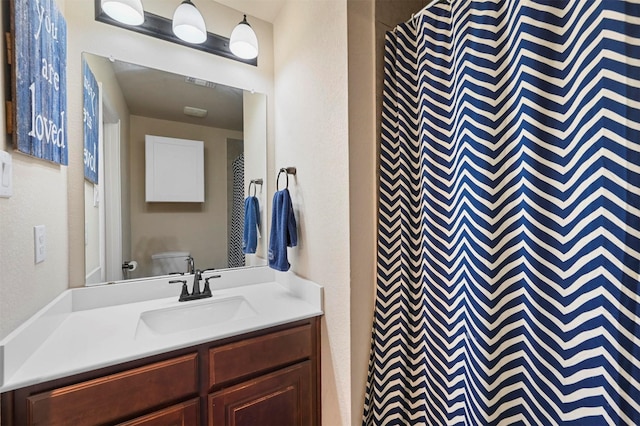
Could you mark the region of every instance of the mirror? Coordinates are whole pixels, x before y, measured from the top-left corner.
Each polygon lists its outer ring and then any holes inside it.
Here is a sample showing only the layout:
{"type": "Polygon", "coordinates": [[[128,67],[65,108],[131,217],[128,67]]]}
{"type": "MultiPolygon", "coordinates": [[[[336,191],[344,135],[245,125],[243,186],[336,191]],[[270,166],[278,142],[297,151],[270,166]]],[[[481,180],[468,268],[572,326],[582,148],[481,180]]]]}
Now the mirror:
{"type": "Polygon", "coordinates": [[[88,123],[99,126],[97,149],[85,149],[85,163],[97,167],[98,183],[85,178],[85,272],[87,285],[187,271],[186,253],[192,257],[198,269],[212,268],[223,269],[266,264],[266,236],[259,237],[255,254],[242,254],[242,240],[244,217],[244,200],[249,192],[257,197],[260,205],[260,228],[266,228],[266,96],[219,84],[94,55],[83,52],[83,68],[95,78],[97,90],[86,89],[88,79],[84,78],[85,96],[97,96],[97,112],[85,103],[84,119],[86,133],[88,123]],[[201,203],[169,202],[145,202],[145,135],[200,141],[204,142],[204,183],[205,201],[201,203]],[[250,184],[260,179],[262,184],[250,184]]]}

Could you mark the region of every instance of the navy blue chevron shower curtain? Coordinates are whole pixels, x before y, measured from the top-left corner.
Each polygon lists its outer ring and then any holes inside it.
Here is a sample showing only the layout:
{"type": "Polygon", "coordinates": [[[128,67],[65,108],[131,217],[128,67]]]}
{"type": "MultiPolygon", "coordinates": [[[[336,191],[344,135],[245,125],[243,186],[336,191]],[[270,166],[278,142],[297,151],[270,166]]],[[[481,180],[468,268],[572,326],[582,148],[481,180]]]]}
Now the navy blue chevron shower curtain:
{"type": "Polygon", "coordinates": [[[640,1],[601,0],[453,0],[452,4],[439,3],[387,35],[386,40],[381,152],[377,289],[368,382],[363,422],[367,425],[398,424],[458,425],[557,424],[588,425],[640,424],[640,1]]]}

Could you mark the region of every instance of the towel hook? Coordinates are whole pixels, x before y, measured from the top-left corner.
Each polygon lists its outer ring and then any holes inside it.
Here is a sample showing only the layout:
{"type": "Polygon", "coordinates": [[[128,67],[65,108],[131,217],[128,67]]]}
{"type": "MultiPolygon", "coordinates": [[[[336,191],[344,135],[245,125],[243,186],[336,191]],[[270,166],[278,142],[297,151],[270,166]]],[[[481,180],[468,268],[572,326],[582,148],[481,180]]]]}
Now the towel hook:
{"type": "Polygon", "coordinates": [[[287,167],[285,168],[281,168],[277,176],[276,187],[278,191],[279,189],[279,179],[281,174],[285,172],[286,180],[286,189],[288,189],[289,181],[288,176],[291,174],[296,176],[297,170],[295,167],[287,167]]]}

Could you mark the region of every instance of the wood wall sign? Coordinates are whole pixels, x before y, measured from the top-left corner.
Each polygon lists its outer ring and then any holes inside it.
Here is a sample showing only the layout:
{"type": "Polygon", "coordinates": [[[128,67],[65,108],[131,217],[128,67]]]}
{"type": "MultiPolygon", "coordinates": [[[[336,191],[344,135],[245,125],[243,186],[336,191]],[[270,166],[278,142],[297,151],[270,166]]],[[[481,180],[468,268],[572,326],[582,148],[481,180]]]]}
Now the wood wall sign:
{"type": "Polygon", "coordinates": [[[12,126],[9,130],[13,137],[14,147],[19,151],[32,156],[64,165],[68,165],[67,121],[66,112],[67,105],[66,74],[66,51],[67,33],[66,22],[58,8],[55,0],[10,0],[11,12],[12,56],[11,60],[12,92],[11,106],[12,116],[8,122],[12,126]]]}
{"type": "Polygon", "coordinates": [[[98,185],[99,149],[100,122],[99,111],[99,88],[98,83],[86,59],[82,59],[83,77],[83,108],[84,138],[84,175],[86,179],[98,185]]]}

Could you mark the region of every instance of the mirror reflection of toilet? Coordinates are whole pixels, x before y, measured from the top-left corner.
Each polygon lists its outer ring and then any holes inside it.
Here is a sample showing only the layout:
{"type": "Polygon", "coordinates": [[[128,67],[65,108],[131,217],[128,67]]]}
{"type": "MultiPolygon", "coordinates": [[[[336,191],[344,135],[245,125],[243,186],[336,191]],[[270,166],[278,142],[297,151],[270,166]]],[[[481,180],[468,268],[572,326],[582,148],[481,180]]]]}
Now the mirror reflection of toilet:
{"type": "Polygon", "coordinates": [[[152,273],[154,276],[161,275],[167,275],[171,273],[187,273],[189,264],[188,259],[190,256],[190,252],[174,251],[167,252],[163,252],[154,254],[151,256],[152,262],[152,273]]]}

